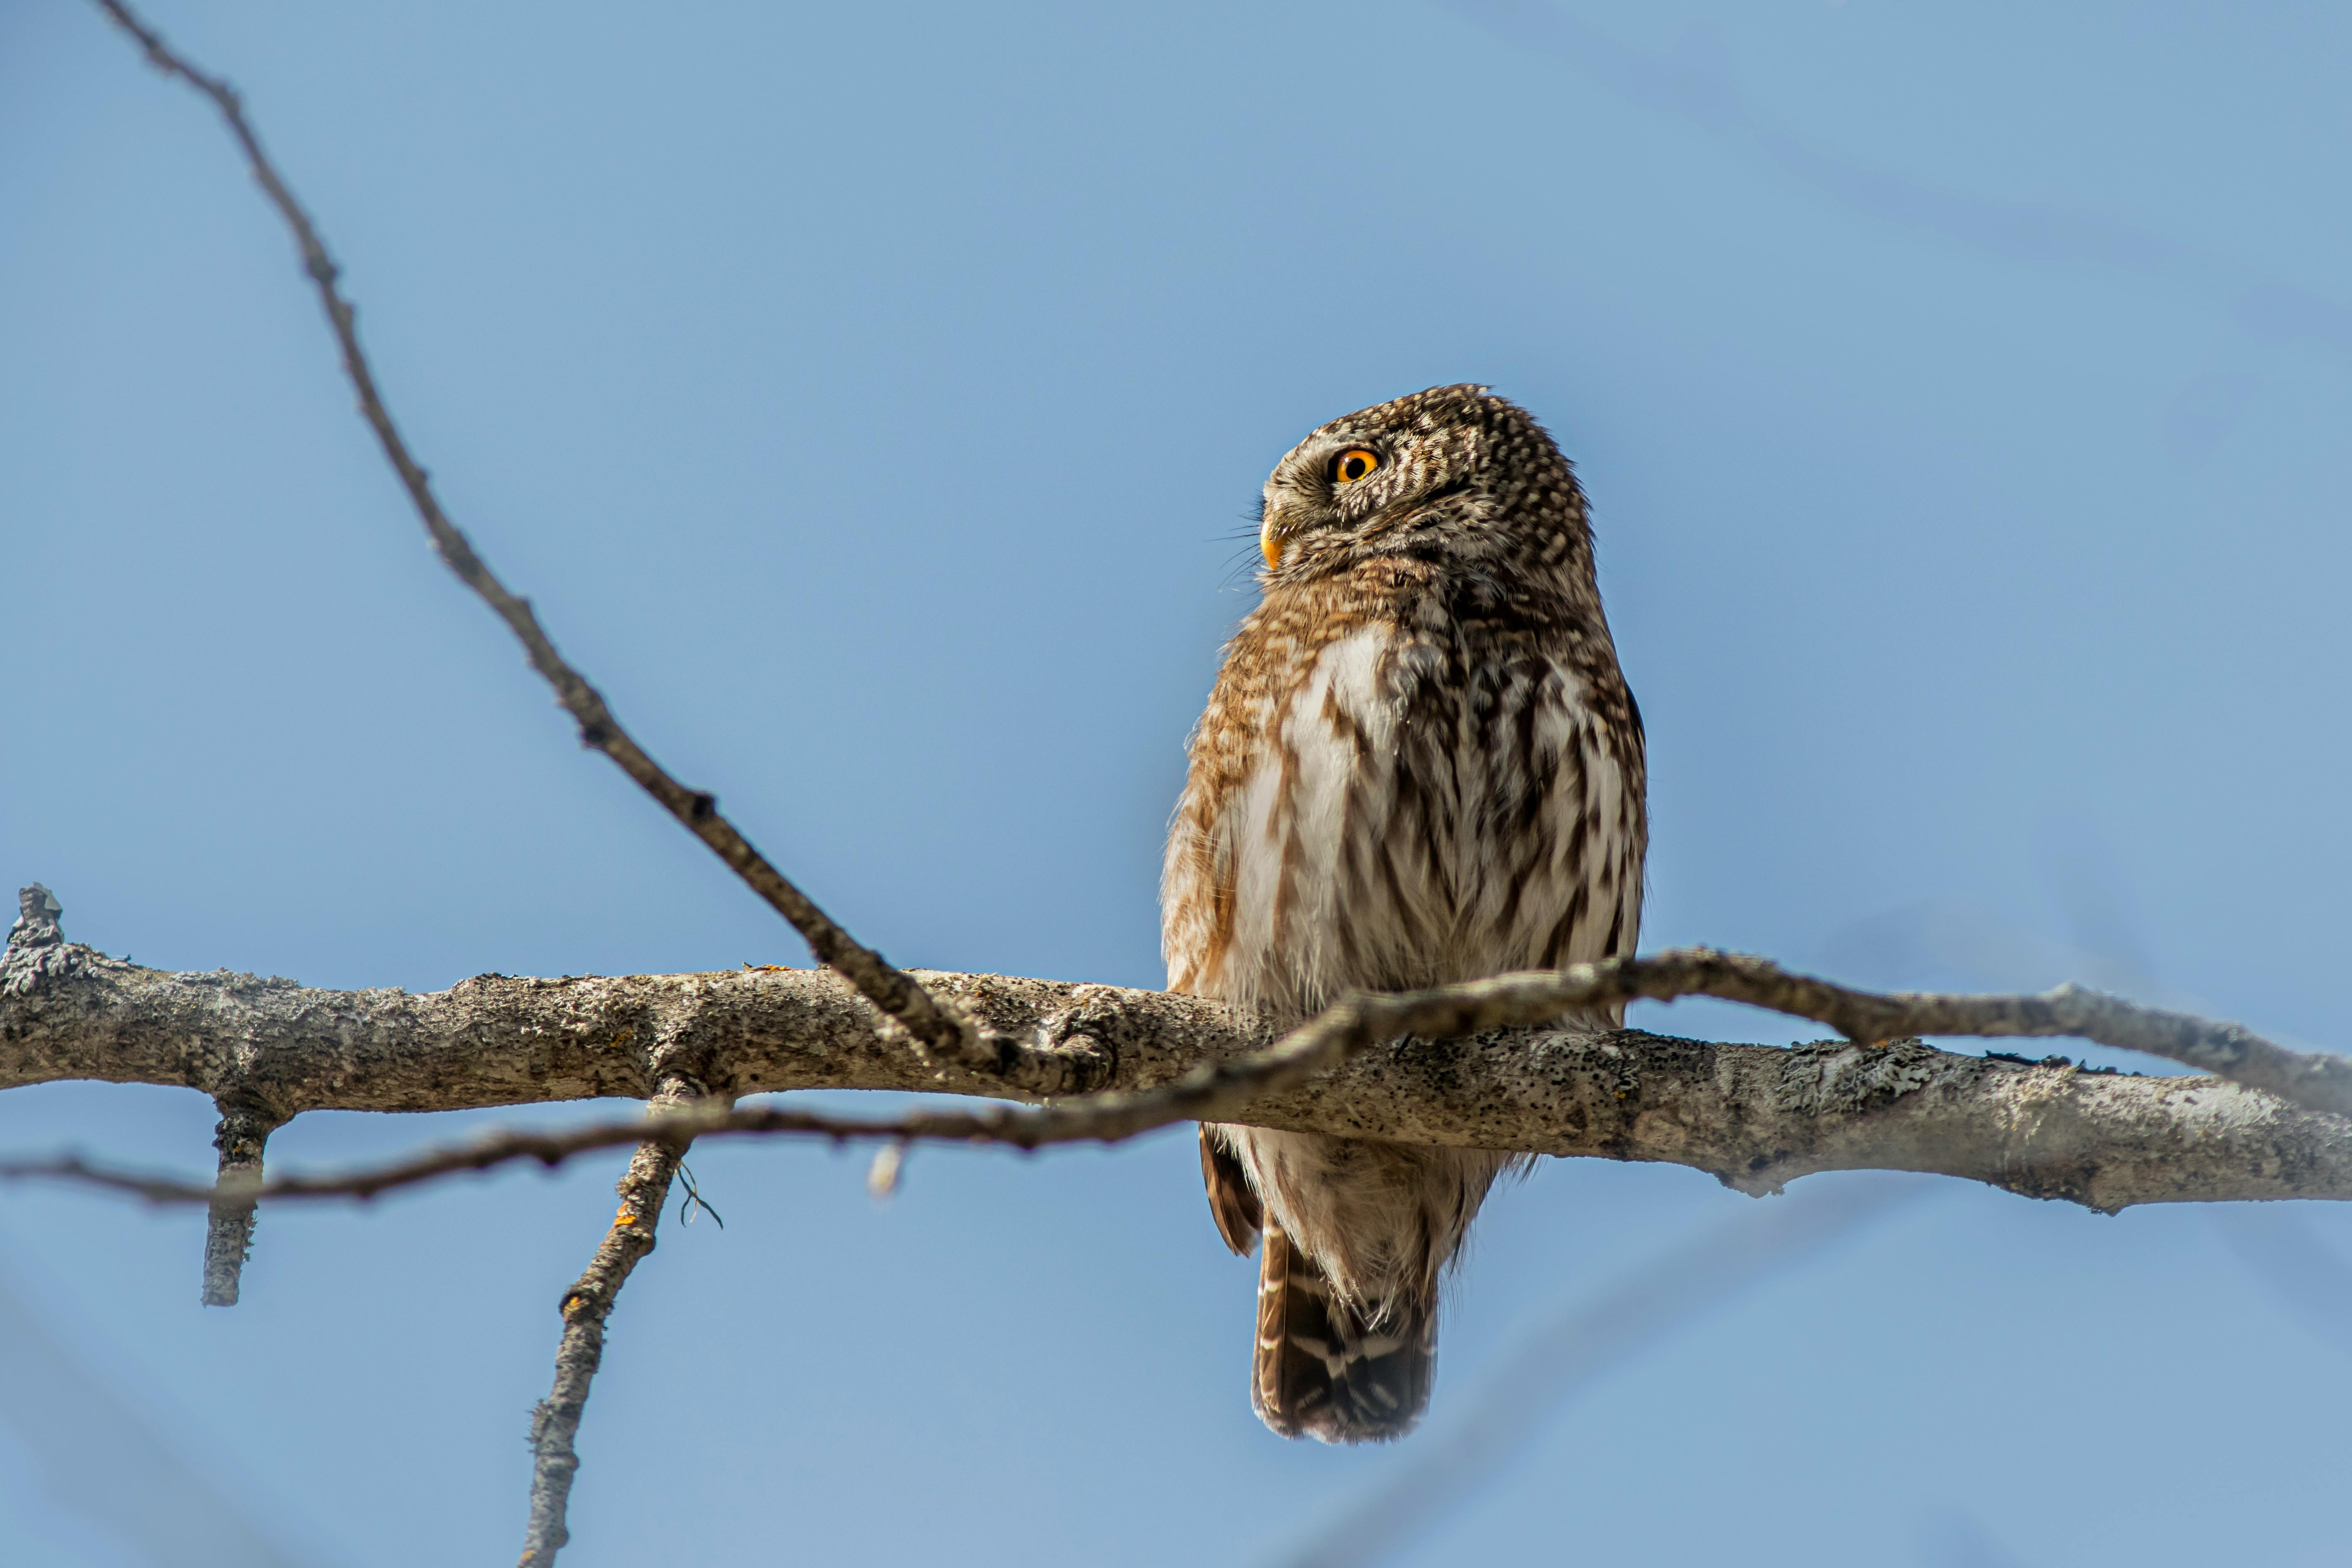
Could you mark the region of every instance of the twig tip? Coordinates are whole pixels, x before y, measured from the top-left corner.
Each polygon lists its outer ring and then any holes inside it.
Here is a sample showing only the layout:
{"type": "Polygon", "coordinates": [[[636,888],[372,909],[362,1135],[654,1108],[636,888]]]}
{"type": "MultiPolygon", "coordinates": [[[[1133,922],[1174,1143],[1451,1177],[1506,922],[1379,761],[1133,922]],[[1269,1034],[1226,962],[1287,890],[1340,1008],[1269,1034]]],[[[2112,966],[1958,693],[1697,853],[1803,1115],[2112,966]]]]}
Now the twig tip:
{"type": "Polygon", "coordinates": [[[900,1141],[885,1145],[877,1151],[867,1174],[866,1184],[870,1195],[877,1202],[886,1201],[894,1195],[898,1186],[908,1145],[900,1141]]]}

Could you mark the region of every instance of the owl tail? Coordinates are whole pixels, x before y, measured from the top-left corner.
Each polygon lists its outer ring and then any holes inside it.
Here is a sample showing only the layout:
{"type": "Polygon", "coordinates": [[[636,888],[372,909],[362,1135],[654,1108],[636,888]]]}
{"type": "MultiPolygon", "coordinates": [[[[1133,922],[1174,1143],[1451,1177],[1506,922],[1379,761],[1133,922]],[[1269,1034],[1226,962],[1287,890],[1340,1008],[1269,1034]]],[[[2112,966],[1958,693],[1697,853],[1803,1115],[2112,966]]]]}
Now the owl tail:
{"type": "Polygon", "coordinates": [[[1313,1261],[1267,1216],[1258,1301],[1258,1333],[1253,1379],[1253,1406],[1267,1427],[1286,1438],[1310,1436],[1328,1443],[1382,1441],[1401,1437],[1413,1427],[1429,1401],[1433,1366],[1435,1301],[1399,1305],[1390,1319],[1374,1325],[1339,1298],[1313,1261]]]}

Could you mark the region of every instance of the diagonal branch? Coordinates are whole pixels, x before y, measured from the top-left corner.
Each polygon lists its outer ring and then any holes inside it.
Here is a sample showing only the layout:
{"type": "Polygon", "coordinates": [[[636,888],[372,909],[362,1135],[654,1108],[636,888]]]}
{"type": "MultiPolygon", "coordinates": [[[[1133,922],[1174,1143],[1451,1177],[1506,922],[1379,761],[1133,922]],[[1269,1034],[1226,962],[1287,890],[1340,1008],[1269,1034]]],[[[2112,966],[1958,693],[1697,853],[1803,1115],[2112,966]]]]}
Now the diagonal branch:
{"type": "MultiPolygon", "coordinates": [[[[95,0],[109,16],[139,42],[152,65],[203,92],[217,108],[261,188],[290,230],[336,340],[359,405],[443,560],[508,626],[577,725],[583,744],[607,756],[793,925],[819,960],[845,976],[877,1008],[906,1029],[919,1046],[974,1069],[1016,1075],[1037,1067],[1012,1042],[984,1038],[878,953],[859,944],[758,852],[718,810],[714,795],[682,784],[653,759],[624,728],[596,688],[558,653],[526,599],[510,592],[442,508],[424,466],[416,460],[395,424],[357,335],[355,308],[339,288],[339,271],[310,216],[264,151],[233,86],[188,64],[121,0],[95,0]]],[[[1059,1085],[1041,1082],[1024,1086],[1049,1092],[1059,1085]]]]}
{"type": "MultiPolygon", "coordinates": [[[[572,1483],[580,1463],[573,1443],[604,1348],[605,1325],[620,1290],[635,1269],[656,1247],[656,1231],[673,1179],[687,1149],[687,1141],[657,1135],[641,1140],[616,1189],[621,1203],[592,1260],[558,1306],[563,1322],[551,1394],[532,1412],[533,1479],[529,1500],[525,1542],[517,1568],[549,1568],[569,1539],[566,1519],[572,1483]]],[[[655,1124],[670,1118],[695,1097],[695,1087],[688,1079],[666,1077],[651,1104],[655,1124]]]]}

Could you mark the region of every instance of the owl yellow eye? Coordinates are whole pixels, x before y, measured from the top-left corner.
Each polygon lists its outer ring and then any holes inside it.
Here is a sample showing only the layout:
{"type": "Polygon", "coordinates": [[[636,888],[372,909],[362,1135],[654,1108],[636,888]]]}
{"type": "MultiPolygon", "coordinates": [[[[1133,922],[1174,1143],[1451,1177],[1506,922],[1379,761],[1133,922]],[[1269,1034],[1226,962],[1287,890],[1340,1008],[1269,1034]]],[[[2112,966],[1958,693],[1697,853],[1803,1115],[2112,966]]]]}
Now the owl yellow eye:
{"type": "Polygon", "coordinates": [[[1360,447],[1345,450],[1336,459],[1332,473],[1336,482],[1348,483],[1362,479],[1380,466],[1381,459],[1370,450],[1360,447]]]}

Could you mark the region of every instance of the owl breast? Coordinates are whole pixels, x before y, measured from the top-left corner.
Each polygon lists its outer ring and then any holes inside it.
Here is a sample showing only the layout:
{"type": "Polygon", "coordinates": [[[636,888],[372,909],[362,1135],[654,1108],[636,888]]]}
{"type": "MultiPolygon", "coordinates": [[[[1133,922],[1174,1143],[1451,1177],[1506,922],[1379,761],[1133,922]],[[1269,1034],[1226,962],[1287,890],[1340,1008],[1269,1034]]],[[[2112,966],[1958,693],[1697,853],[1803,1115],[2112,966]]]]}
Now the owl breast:
{"type": "MultiPolygon", "coordinates": [[[[1524,410],[1467,385],[1433,389],[1330,422],[1285,455],[1265,483],[1260,517],[1265,595],[1233,639],[1191,747],[1189,779],[1171,829],[1163,889],[1163,941],[1171,984],[1291,1025],[1352,991],[1405,989],[1631,952],[1638,929],[1644,831],[1641,723],[1618,666],[1595,580],[1585,504],[1567,459],[1524,410]]],[[[1203,1180],[1220,1235],[1238,1253],[1263,1239],[1251,1400],[1276,1432],[1346,1442],[1392,1439],[1411,1427],[1430,1397],[1440,1281],[1509,1153],[1209,1123],[1200,1134],[1203,1180]]],[[[1561,1022],[1591,1030],[1619,1021],[1598,1015],[1561,1022]]]]}
{"type": "Polygon", "coordinates": [[[1479,645],[1450,627],[1433,632],[1370,616],[1307,648],[1250,647],[1247,627],[1232,656],[1262,664],[1224,684],[1196,739],[1193,774],[1171,838],[1167,869],[1171,984],[1292,1020],[1354,989],[1402,989],[1601,957],[1632,947],[1640,913],[1643,844],[1639,738],[1626,745],[1565,648],[1529,635],[1479,645]]]}

